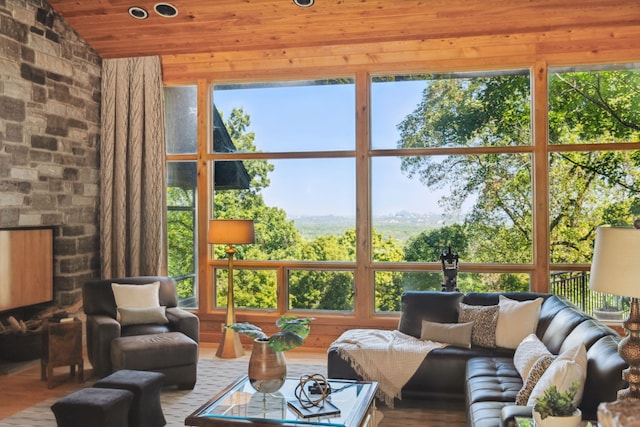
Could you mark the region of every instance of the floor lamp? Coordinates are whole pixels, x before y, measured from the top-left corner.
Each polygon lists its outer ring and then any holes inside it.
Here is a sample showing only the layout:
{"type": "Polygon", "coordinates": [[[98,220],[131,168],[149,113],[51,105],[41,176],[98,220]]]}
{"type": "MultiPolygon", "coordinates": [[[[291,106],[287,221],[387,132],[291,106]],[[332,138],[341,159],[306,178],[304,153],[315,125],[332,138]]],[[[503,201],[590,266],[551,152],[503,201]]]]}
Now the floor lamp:
{"type": "Polygon", "coordinates": [[[236,252],[233,245],[242,244],[250,244],[255,242],[254,225],[252,220],[210,220],[209,225],[208,242],[214,244],[224,244],[228,245],[225,251],[228,256],[228,287],[227,304],[225,322],[222,329],[222,336],[220,344],[215,355],[221,358],[234,358],[242,356],[244,353],[239,336],[235,331],[224,327],[235,323],[235,318],[233,288],[233,258],[236,252]]]}
{"type": "Polygon", "coordinates": [[[623,324],[627,332],[626,336],[619,342],[618,351],[623,360],[628,363],[629,367],[623,371],[622,378],[629,383],[629,388],[618,391],[617,400],[640,400],[640,316],[638,300],[640,295],[640,220],[636,220],[634,224],[635,228],[627,227],[610,227],[602,226],[597,229],[589,285],[592,290],[632,298],[629,317],[623,324]]]}

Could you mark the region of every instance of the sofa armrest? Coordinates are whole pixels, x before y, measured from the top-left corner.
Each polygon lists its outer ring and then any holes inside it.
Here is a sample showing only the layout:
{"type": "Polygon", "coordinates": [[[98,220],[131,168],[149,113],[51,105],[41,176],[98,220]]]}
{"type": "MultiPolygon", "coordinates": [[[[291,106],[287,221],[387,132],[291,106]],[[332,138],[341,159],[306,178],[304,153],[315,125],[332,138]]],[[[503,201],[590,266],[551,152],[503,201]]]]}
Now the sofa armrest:
{"type": "Polygon", "coordinates": [[[199,342],[199,318],[194,314],[188,311],[176,307],[166,308],[166,314],[171,326],[171,329],[176,332],[182,332],[197,343],[199,342]]]}
{"type": "Polygon", "coordinates": [[[502,427],[518,427],[515,419],[517,417],[532,418],[532,407],[519,405],[507,405],[502,408],[501,413],[501,422],[502,427]]]}
{"type": "Polygon", "coordinates": [[[100,378],[111,373],[111,343],[113,339],[120,337],[121,333],[120,323],[113,318],[106,315],[87,315],[86,324],[87,352],[95,374],[100,378]]]}

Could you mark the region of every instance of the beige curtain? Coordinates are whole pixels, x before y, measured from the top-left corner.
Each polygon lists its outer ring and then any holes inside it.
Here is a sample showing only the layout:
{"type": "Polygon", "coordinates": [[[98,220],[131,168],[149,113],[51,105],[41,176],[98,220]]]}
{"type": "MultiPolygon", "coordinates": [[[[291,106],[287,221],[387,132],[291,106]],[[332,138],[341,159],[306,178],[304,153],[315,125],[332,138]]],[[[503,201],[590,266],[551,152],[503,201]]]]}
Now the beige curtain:
{"type": "Polygon", "coordinates": [[[102,134],[100,147],[101,195],[100,221],[101,251],[101,273],[103,278],[145,275],[158,275],[162,272],[165,199],[165,159],[163,91],[160,57],[142,57],[138,58],[109,59],[103,60],[102,88],[102,134]]]}

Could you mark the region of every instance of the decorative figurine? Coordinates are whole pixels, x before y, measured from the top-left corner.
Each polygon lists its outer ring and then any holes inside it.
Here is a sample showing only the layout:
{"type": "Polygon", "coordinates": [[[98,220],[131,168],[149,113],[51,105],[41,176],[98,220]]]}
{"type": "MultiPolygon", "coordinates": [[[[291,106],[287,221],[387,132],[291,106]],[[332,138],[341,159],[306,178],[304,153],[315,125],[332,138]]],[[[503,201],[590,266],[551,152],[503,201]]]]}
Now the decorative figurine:
{"type": "Polygon", "coordinates": [[[440,257],[442,263],[442,267],[444,276],[444,282],[441,290],[444,292],[458,292],[459,290],[457,287],[457,280],[458,254],[451,251],[451,247],[449,247],[443,251],[440,257]]]}

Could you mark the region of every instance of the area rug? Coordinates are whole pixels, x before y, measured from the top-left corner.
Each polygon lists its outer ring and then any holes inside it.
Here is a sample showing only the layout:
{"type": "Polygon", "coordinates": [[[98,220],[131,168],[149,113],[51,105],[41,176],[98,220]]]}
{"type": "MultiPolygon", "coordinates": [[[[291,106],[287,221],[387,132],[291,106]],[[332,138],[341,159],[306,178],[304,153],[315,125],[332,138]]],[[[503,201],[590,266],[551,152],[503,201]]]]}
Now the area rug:
{"type": "MultiPolygon", "coordinates": [[[[220,359],[201,359],[198,364],[198,374],[196,386],[193,390],[179,390],[169,387],[161,392],[161,403],[168,427],[175,427],[184,426],[184,421],[186,417],[222,390],[237,378],[247,372],[248,360],[233,361],[220,359]]],[[[7,418],[0,421],[0,427],[19,426],[57,427],[55,418],[50,408],[57,399],[49,399],[7,418]]],[[[326,376],[326,366],[322,365],[296,364],[287,364],[288,376],[297,377],[307,374],[319,373],[326,376]]],[[[92,381],[87,381],[87,386],[91,385],[92,381]]]]}

